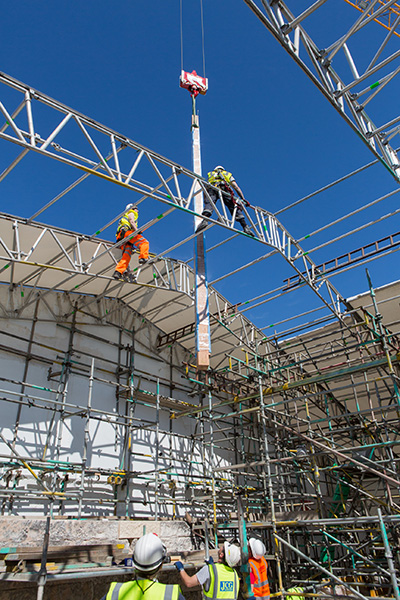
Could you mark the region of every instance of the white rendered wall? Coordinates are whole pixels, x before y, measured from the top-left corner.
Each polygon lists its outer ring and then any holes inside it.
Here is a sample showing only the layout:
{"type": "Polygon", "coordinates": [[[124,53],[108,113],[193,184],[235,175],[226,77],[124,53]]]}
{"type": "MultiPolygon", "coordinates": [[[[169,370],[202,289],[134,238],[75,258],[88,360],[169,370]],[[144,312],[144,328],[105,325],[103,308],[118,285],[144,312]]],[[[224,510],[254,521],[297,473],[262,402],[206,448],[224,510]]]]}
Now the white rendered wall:
{"type": "MultiPolygon", "coordinates": [[[[34,301],[21,314],[15,313],[19,299],[5,286],[0,286],[1,325],[0,344],[0,390],[1,432],[8,444],[0,438],[0,500],[3,514],[27,515],[42,514],[49,509],[51,499],[29,470],[28,465],[47,489],[66,494],[53,499],[51,510],[56,514],[88,516],[122,516],[145,517],[156,513],[160,516],[182,516],[189,508],[195,494],[209,493],[211,468],[234,462],[232,454],[221,447],[214,449],[211,465],[209,444],[202,445],[200,437],[190,437],[199,431],[193,418],[170,419],[172,410],[161,406],[159,413],[158,450],[158,487],[159,503],[155,506],[156,428],[156,410],[154,403],[159,379],[159,395],[194,404],[200,403],[198,397],[188,394],[193,387],[184,377],[183,362],[189,359],[188,353],[177,344],[157,351],[156,344],[159,330],[117,300],[102,300],[102,309],[106,305],[110,317],[99,321],[96,303],[88,296],[87,308],[73,315],[74,297],[50,291],[34,301]],[[117,398],[118,372],[120,383],[128,384],[129,362],[133,362],[133,387],[150,392],[149,402],[128,402],[125,395],[117,398]],[[94,365],[90,419],[87,411],[90,388],[90,370],[93,359],[94,365]],[[132,423],[130,436],[120,417],[130,413],[132,423]],[[125,474],[121,473],[122,483],[114,484],[119,472],[128,468],[131,474],[127,488],[125,474]],[[88,433],[86,447],[86,470],[82,487],[85,427],[88,433]]],[[[196,502],[194,508],[201,511],[203,502],[196,502]]]]}

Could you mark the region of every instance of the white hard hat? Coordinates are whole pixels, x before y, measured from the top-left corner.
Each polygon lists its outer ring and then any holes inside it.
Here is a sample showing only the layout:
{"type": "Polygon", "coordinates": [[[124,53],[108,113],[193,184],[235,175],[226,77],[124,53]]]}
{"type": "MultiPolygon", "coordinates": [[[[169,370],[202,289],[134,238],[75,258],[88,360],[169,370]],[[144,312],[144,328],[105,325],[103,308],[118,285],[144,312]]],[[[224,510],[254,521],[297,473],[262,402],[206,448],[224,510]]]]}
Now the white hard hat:
{"type": "Polygon", "coordinates": [[[224,547],[225,559],[228,566],[233,567],[237,565],[240,561],[241,557],[241,553],[239,548],[235,545],[225,541],[224,543],[224,547]]]}
{"type": "Polygon", "coordinates": [[[214,171],[220,170],[224,170],[224,167],[219,165],[218,167],[217,165],[214,169],[214,171]]]}
{"type": "Polygon", "coordinates": [[[251,551],[252,554],[255,559],[258,559],[265,555],[266,551],[266,547],[262,541],[256,538],[250,538],[249,540],[249,544],[251,551]]]}
{"type": "Polygon", "coordinates": [[[162,563],[166,556],[166,548],[157,535],[152,532],[141,537],[136,543],[133,554],[133,562],[136,569],[145,572],[155,571],[162,563]]]}
{"type": "Polygon", "coordinates": [[[134,204],[130,203],[126,205],[125,211],[128,211],[132,209],[136,209],[136,206],[134,204]]]}

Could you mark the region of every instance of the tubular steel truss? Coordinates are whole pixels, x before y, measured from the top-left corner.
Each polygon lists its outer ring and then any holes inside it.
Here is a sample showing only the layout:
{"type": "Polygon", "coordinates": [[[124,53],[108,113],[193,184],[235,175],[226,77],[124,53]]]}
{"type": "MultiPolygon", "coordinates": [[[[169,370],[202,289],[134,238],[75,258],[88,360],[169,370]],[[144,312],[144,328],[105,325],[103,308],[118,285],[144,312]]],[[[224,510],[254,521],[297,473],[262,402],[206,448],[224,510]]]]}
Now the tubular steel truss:
{"type": "Polygon", "coordinates": [[[317,0],[299,14],[295,1],[271,0],[243,0],[268,30],[302,69],[333,106],[370,149],[384,164],[396,180],[400,181],[400,161],[396,152],[391,145],[391,141],[400,133],[400,115],[392,97],[386,95],[384,101],[384,112],[393,111],[388,121],[376,125],[369,113],[370,107],[400,72],[400,50],[392,48],[393,36],[400,22],[400,14],[392,15],[389,30],[384,40],[377,44],[372,36],[368,37],[366,26],[376,27],[375,21],[386,16],[396,3],[392,0],[368,0],[356,3],[362,12],[359,16],[354,10],[354,22],[343,25],[343,34],[333,43],[327,40],[325,46],[319,48],[307,31],[307,18],[313,16],[314,25],[318,18],[320,23],[326,22],[327,0],[317,0]],[[358,44],[359,36],[363,37],[364,44],[358,44]],[[354,51],[350,51],[350,46],[354,41],[354,51]],[[365,52],[368,47],[368,55],[366,61],[365,52]]]}
{"type": "MultiPolygon", "coordinates": [[[[155,153],[124,136],[102,125],[4,74],[0,74],[0,84],[24,97],[14,109],[15,100],[14,96],[0,103],[0,110],[6,122],[0,129],[0,137],[24,148],[20,154],[0,176],[0,182],[30,150],[72,166],[138,193],[141,201],[145,198],[152,198],[169,206],[170,210],[179,209],[192,215],[202,216],[194,211],[194,197],[197,192],[207,194],[208,185],[203,179],[181,166],[155,153]],[[39,133],[39,129],[45,130],[49,127],[36,118],[35,106],[44,105],[58,118],[58,125],[50,131],[39,133]],[[67,128],[74,145],[68,148],[61,145],[58,140],[67,128]],[[123,172],[120,157],[122,150],[128,168],[123,172]],[[133,179],[140,175],[141,179],[133,179]]],[[[274,215],[259,207],[243,208],[258,242],[273,248],[289,263],[299,276],[314,292],[336,317],[341,318],[341,305],[344,301],[340,294],[316,267],[312,260],[274,215]]],[[[208,221],[246,236],[235,228],[235,213],[228,216],[225,205],[221,200],[218,207],[212,202],[217,217],[208,221]]],[[[154,222],[166,215],[161,214],[140,229],[144,231],[154,222]]],[[[81,265],[83,269],[98,259],[93,256],[89,261],[81,265]]],[[[8,248],[7,260],[16,260],[8,248]]]]}
{"type": "MultiPolygon", "coordinates": [[[[243,208],[258,242],[272,248],[270,255],[279,253],[338,320],[316,331],[280,341],[266,339],[261,332],[214,290],[210,292],[211,326],[214,346],[213,369],[199,374],[190,364],[192,324],[164,335],[159,315],[171,297],[176,325],[182,312],[193,307],[193,273],[186,264],[156,256],[141,271],[138,267],[133,292],[110,278],[116,244],[40,224],[32,220],[2,215],[0,234],[0,267],[3,277],[1,319],[31,319],[27,338],[17,328],[2,328],[2,353],[23,359],[23,375],[17,378],[7,373],[2,378],[2,406],[15,406],[17,415],[2,438],[0,494],[3,514],[31,501],[61,514],[94,514],[100,508],[108,515],[139,516],[150,502],[155,517],[188,514],[212,520],[215,543],[220,536],[240,532],[241,518],[268,543],[273,590],[283,597],[291,586],[299,585],[318,598],[344,593],[325,588],[339,583],[355,597],[399,597],[397,580],[400,513],[399,344],[397,336],[382,326],[372,288],[374,314],[355,310],[345,315],[340,306],[350,307],[296,241],[274,216],[258,207],[243,208]],[[98,434],[104,447],[99,424],[113,432],[109,463],[99,465],[90,447],[98,434]],[[22,412],[47,421],[34,446],[25,445],[22,412]],[[73,462],[64,460],[70,449],[67,434],[73,422],[82,446],[73,462]],[[45,326],[50,321],[66,334],[50,343],[45,326]],[[86,382],[87,400],[76,394],[78,378],[86,382]],[[113,328],[115,340],[96,330],[101,324],[113,328]],[[151,305],[139,302],[149,290],[157,289],[151,305]]],[[[23,151],[0,176],[1,181],[30,150],[100,177],[174,209],[199,216],[193,209],[196,189],[207,195],[207,183],[190,171],[3,74],[0,80],[11,91],[0,105],[5,122],[0,129],[0,138],[19,145],[23,151]],[[48,132],[34,109],[39,103],[57,115],[58,125],[48,132]],[[72,146],[62,146],[60,133],[71,126],[72,146]],[[14,110],[15,93],[24,97],[14,110]]],[[[250,0],[246,0],[297,60],[301,41],[318,68],[319,86],[339,110],[398,179],[398,165],[364,111],[356,112],[351,94],[334,74],[329,63],[349,37],[333,46],[321,59],[312,54],[316,49],[299,24],[325,3],[320,0],[296,19],[281,2],[262,2],[267,16],[250,0]]],[[[236,232],[235,224],[221,200],[209,222],[236,232]]]]}
{"type": "MultiPolygon", "coordinates": [[[[91,286],[96,285],[98,294],[111,296],[116,293],[121,284],[117,284],[110,277],[110,270],[117,262],[112,250],[119,244],[112,244],[108,241],[40,224],[2,214],[0,232],[0,273],[12,287],[19,287],[24,297],[24,289],[29,290],[29,297],[38,289],[61,289],[78,292],[89,292],[91,286]]],[[[191,270],[185,263],[157,256],[146,268],[135,267],[132,272],[135,284],[151,288],[158,288],[183,293],[192,298],[191,281],[191,270]]]]}
{"type": "MultiPolygon", "coordinates": [[[[344,0],[350,5],[362,12],[366,11],[368,15],[374,15],[374,20],[389,31],[393,28],[397,18],[400,14],[400,5],[396,2],[389,5],[382,14],[380,10],[385,3],[385,0],[379,0],[378,5],[370,1],[372,0],[355,0],[354,2],[350,0],[344,0]],[[379,9],[379,15],[376,19],[375,14],[379,9]]],[[[394,36],[400,37],[400,35],[397,31],[393,31],[394,36]]]]}

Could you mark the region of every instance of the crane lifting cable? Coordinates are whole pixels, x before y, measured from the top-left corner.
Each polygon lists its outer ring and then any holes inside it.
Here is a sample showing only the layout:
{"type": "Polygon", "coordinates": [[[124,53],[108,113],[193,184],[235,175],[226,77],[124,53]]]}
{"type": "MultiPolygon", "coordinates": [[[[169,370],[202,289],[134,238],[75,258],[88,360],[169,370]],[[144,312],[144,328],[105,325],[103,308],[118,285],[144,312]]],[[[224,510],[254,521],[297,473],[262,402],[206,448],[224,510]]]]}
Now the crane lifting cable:
{"type": "MultiPolygon", "coordinates": [[[[211,342],[210,328],[208,286],[206,268],[204,234],[195,236],[195,311],[196,333],[196,362],[198,371],[208,371],[210,364],[211,342]]],[[[204,33],[202,0],[200,0],[202,33],[203,61],[204,77],[197,75],[196,71],[186,72],[183,68],[183,33],[182,0],[180,0],[181,14],[181,66],[180,87],[187,89],[190,93],[192,101],[192,117],[191,121],[192,141],[192,150],[193,172],[200,176],[202,176],[199,117],[196,111],[196,97],[200,94],[205,95],[208,88],[208,82],[205,75],[204,33]]],[[[199,181],[194,181],[194,206],[195,210],[194,229],[197,230],[203,213],[203,193],[199,181]]]]}
{"type": "Polygon", "coordinates": [[[190,73],[184,70],[184,47],[183,24],[183,0],[180,0],[180,30],[181,52],[181,66],[180,87],[188,90],[195,98],[199,93],[204,95],[208,88],[208,81],[205,76],[205,53],[204,30],[203,0],[200,0],[201,32],[203,67],[203,77],[199,76],[195,70],[190,73]]]}

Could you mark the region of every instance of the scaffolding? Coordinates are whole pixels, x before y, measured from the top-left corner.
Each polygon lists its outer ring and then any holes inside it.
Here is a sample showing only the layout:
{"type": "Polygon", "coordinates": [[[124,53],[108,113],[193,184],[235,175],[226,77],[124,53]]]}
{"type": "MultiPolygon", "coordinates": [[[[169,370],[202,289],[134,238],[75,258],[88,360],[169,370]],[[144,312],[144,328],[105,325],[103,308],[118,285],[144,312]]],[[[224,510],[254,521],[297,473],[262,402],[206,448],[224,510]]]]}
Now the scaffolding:
{"type": "MultiPolygon", "coordinates": [[[[329,586],[343,585],[343,594],[399,598],[395,582],[399,562],[400,488],[399,460],[399,342],[391,315],[400,285],[375,292],[371,284],[369,294],[349,302],[342,319],[281,339],[267,338],[253,326],[253,344],[238,344],[236,331],[229,330],[223,359],[214,359],[208,372],[197,371],[192,353],[177,340],[162,345],[163,333],[126,302],[105,295],[99,304],[86,295],[34,289],[28,306],[23,296],[3,287],[1,301],[3,326],[1,351],[8,366],[8,375],[2,374],[1,405],[6,418],[1,432],[1,498],[3,515],[25,513],[33,508],[51,516],[116,516],[120,518],[181,518],[187,513],[192,516],[194,540],[202,547],[204,519],[210,523],[213,541],[238,536],[244,519],[248,531],[262,536],[269,549],[274,592],[281,595],[295,585],[314,595],[330,595],[329,586]],[[21,379],[13,377],[13,359],[24,365],[21,379]],[[48,339],[49,322],[58,330],[51,344],[48,339]]],[[[183,340],[194,348],[193,330],[183,340]]],[[[235,308],[228,304],[224,315],[230,317],[235,308]]],[[[221,314],[221,327],[226,331],[226,318],[221,314]]],[[[160,287],[158,294],[171,293],[160,287]]]]}
{"type": "MultiPolygon", "coordinates": [[[[397,577],[400,568],[399,373],[399,282],[375,291],[368,274],[369,294],[346,300],[328,278],[398,250],[398,231],[324,262],[314,261],[310,254],[399,214],[399,208],[306,250],[300,245],[306,240],[398,193],[398,188],[296,239],[273,214],[260,207],[244,208],[255,238],[250,240],[238,230],[221,200],[208,224],[230,235],[206,251],[211,253],[237,236],[267,252],[209,283],[209,306],[212,352],[208,370],[197,369],[195,358],[194,275],[190,262],[168,258],[171,252],[194,239],[192,234],[151,258],[142,269],[133,256],[133,283],[116,283],[111,277],[119,246],[99,237],[118,217],[88,235],[37,223],[37,217],[91,175],[146,200],[161,202],[167,209],[140,227],[144,232],[177,211],[185,217],[200,219],[199,194],[208,194],[206,182],[198,175],[3,73],[0,82],[5,89],[0,139],[22,149],[0,176],[2,181],[30,151],[81,170],[85,173],[28,218],[0,215],[0,306],[2,363],[0,405],[3,417],[0,439],[0,498],[2,515],[37,513],[55,518],[177,519],[189,516],[195,546],[200,550],[210,527],[212,544],[235,537],[243,541],[252,532],[262,537],[268,547],[273,595],[296,595],[291,588],[301,588],[301,597],[400,598],[397,577]],[[235,304],[224,298],[214,285],[264,261],[279,259],[284,265],[276,286],[235,304]],[[313,302],[307,311],[280,317],[279,322],[257,327],[245,312],[306,291],[313,302]],[[51,112],[52,129],[40,118],[41,110],[51,112]],[[73,123],[75,128],[69,136],[60,136],[73,123]]],[[[350,91],[359,83],[353,58],[341,38],[317,68],[325,92],[348,122],[347,105],[376,160],[279,210],[281,214],[382,160],[398,182],[399,158],[388,142],[398,133],[397,118],[386,135],[371,122],[350,91]],[[347,85],[330,69],[330,61],[342,47],[355,79],[347,85]]],[[[267,18],[252,0],[244,0],[298,62],[301,41],[312,59],[318,49],[299,24],[325,4],[322,0],[296,18],[282,2],[262,2],[267,18]]],[[[368,103],[378,92],[368,90],[368,103]]],[[[382,78],[380,90],[390,81],[382,78]]]]}

